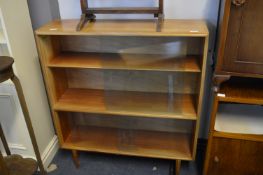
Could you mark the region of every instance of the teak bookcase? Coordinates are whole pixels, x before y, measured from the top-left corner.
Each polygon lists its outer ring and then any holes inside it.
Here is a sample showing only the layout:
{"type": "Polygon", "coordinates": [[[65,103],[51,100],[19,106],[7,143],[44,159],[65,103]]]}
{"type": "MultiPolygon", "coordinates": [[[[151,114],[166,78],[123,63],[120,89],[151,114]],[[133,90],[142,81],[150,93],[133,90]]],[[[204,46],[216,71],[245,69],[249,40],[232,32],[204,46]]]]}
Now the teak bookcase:
{"type": "Polygon", "coordinates": [[[164,20],[162,32],[156,32],[155,22],[151,20],[127,21],[123,20],[117,21],[101,20],[91,23],[78,32],[74,31],[78,20],[64,20],[51,22],[36,31],[36,36],[42,67],[52,111],[55,126],[60,142],[61,148],[72,150],[74,163],[78,166],[77,151],[87,151],[169,159],[176,160],[177,172],[179,172],[180,160],[193,160],[195,156],[204,89],[209,33],[205,22],[197,20],[164,20]],[[178,54],[178,50],[185,53],[178,54]]]}

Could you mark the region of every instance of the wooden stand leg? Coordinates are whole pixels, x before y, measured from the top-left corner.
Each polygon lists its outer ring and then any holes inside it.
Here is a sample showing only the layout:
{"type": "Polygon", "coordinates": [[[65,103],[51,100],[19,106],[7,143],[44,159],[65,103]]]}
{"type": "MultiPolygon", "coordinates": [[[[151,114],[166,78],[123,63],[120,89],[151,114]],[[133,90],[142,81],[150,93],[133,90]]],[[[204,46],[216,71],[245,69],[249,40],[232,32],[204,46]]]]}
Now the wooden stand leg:
{"type": "Polygon", "coordinates": [[[82,29],[87,21],[95,21],[96,16],[93,14],[83,14],[82,13],[81,18],[79,22],[76,30],[79,31],[82,29]]]}
{"type": "Polygon", "coordinates": [[[10,174],[7,168],[5,163],[4,158],[1,152],[0,153],[0,173],[4,175],[9,175],[10,174]]]}
{"type": "Polygon", "coordinates": [[[163,14],[158,14],[157,25],[156,31],[159,32],[161,32],[164,18],[163,14]]]}
{"type": "Polygon", "coordinates": [[[78,152],[76,150],[72,150],[72,155],[73,161],[77,169],[78,167],[79,169],[80,163],[78,157],[78,152]]]}
{"type": "Polygon", "coordinates": [[[2,128],[1,123],[0,124],[0,136],[4,147],[7,155],[11,155],[10,149],[9,149],[7,141],[5,137],[4,132],[2,128]]]}
{"type": "Polygon", "coordinates": [[[82,13],[81,18],[79,22],[76,30],[79,31],[81,30],[85,23],[87,19],[86,11],[88,7],[88,5],[87,0],[80,0],[81,8],[82,13]]]}
{"type": "Polygon", "coordinates": [[[181,160],[176,160],[176,172],[175,170],[176,175],[179,175],[180,173],[181,164],[181,160]]]}
{"type": "Polygon", "coordinates": [[[86,21],[86,14],[82,14],[81,17],[81,18],[77,26],[77,31],[80,31],[84,25],[86,21]]]}
{"type": "Polygon", "coordinates": [[[42,175],[46,175],[46,174],[41,157],[37,143],[35,135],[31,121],[27,106],[23,92],[22,87],[18,78],[14,75],[11,79],[13,82],[15,86],[18,96],[20,103],[24,116],[25,120],[28,130],[31,140],[34,150],[37,160],[38,164],[41,174],[42,175]]]}

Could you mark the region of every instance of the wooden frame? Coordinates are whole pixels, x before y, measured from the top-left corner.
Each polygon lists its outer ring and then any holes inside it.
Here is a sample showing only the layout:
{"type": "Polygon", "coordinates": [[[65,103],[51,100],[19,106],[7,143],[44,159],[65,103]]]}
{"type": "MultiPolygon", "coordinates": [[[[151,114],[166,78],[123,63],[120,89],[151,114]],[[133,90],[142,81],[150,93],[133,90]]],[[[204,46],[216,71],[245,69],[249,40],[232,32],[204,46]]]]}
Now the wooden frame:
{"type": "Polygon", "coordinates": [[[157,21],[157,26],[156,30],[161,32],[162,22],[164,18],[163,7],[163,0],[159,0],[159,6],[157,7],[136,7],[138,8],[132,7],[110,8],[90,8],[88,5],[88,0],[80,0],[81,8],[82,13],[81,18],[77,26],[77,31],[80,31],[83,27],[87,21],[94,21],[96,17],[95,14],[152,14],[159,19],[157,21]]]}
{"type": "MultiPolygon", "coordinates": [[[[242,70],[236,71],[232,71],[226,70],[226,68],[227,64],[224,65],[224,60],[226,48],[227,41],[228,37],[228,33],[230,26],[229,24],[231,19],[231,11],[235,9],[236,8],[242,8],[250,1],[244,0],[222,0],[221,5],[219,27],[218,43],[217,64],[215,69],[215,73],[216,75],[229,76],[229,77],[233,76],[244,77],[248,77],[263,78],[262,74],[255,73],[251,73],[247,72],[245,73],[239,72],[242,70]],[[236,6],[235,7],[235,8],[232,7],[236,6]]],[[[245,63],[249,64],[251,63],[252,64],[252,61],[246,61],[243,66],[239,64],[239,67],[245,67],[245,63]]],[[[244,19],[244,14],[242,14],[240,18],[240,25],[242,22],[243,17],[244,19]]],[[[253,65],[252,65],[248,68],[244,68],[248,70],[253,70],[253,65]]],[[[261,65],[260,63],[253,63],[257,67],[261,65]]],[[[234,45],[231,47],[238,48],[238,46],[234,45]]],[[[237,34],[237,36],[241,36],[241,34],[237,34]]],[[[240,30],[239,28],[238,26],[238,30],[240,30]]]]}
{"type": "Polygon", "coordinates": [[[29,113],[25,99],[22,87],[20,82],[18,78],[14,73],[12,66],[14,62],[14,59],[10,57],[3,56],[0,58],[1,60],[0,75],[0,83],[2,83],[10,79],[14,84],[17,92],[18,97],[21,107],[25,121],[31,141],[36,157],[37,161],[36,161],[32,159],[23,159],[21,156],[17,155],[11,155],[11,153],[3,131],[0,122],[0,138],[4,146],[7,155],[8,156],[4,158],[0,152],[0,170],[2,170],[6,175],[10,174],[10,170],[12,167],[13,173],[16,173],[27,174],[34,173],[36,170],[38,165],[41,175],[46,175],[46,174],[41,157],[37,143],[35,135],[31,121],[29,113]]]}
{"type": "MultiPolygon", "coordinates": [[[[253,79],[235,78],[236,80],[229,80],[230,76],[223,76],[219,84],[223,83],[220,87],[216,85],[214,96],[213,107],[211,115],[210,127],[209,132],[208,143],[203,173],[204,175],[208,175],[209,168],[211,157],[210,159],[213,141],[216,138],[223,138],[230,141],[238,140],[256,142],[263,142],[263,135],[244,134],[230,133],[215,131],[215,127],[216,117],[218,109],[218,105],[223,102],[224,103],[233,103],[246,104],[263,105],[263,95],[262,91],[263,83],[259,84],[260,79],[253,79]],[[240,82],[237,80],[243,80],[244,82],[240,82]],[[257,85],[255,88],[255,83],[257,85]]],[[[257,165],[252,165],[255,166],[257,165]]],[[[219,172],[222,173],[224,172],[219,172]]]]}
{"type": "MultiPolygon", "coordinates": [[[[246,61],[237,60],[238,56],[242,57],[237,48],[247,53],[253,53],[240,45],[241,40],[243,40],[243,45],[247,46],[246,39],[240,39],[243,37],[248,38],[251,43],[250,47],[254,48],[253,44],[258,45],[258,40],[262,34],[258,31],[244,31],[242,25],[251,26],[256,26],[257,20],[261,21],[259,17],[253,15],[249,19],[247,16],[252,13],[258,14],[261,18],[262,14],[255,10],[263,6],[255,1],[239,0],[222,0],[221,5],[219,27],[220,25],[217,59],[217,63],[214,78],[214,104],[211,119],[208,144],[204,169],[204,175],[208,174],[209,168],[213,161],[210,157],[214,149],[220,152],[219,145],[216,149],[214,144],[220,143],[220,139],[233,144],[236,140],[237,145],[240,146],[240,142],[251,144],[249,143],[259,143],[263,141],[263,135],[243,134],[236,134],[221,132],[217,132],[214,128],[219,103],[235,103],[246,104],[263,105],[262,83],[253,80],[263,78],[262,73],[258,70],[261,70],[262,64],[257,61],[253,61],[253,58],[257,58],[261,59],[263,55],[251,56],[247,56],[246,61]],[[231,81],[237,78],[247,82],[242,84],[237,81],[231,81]],[[253,33],[257,35],[251,37],[250,33],[253,33]]],[[[252,160],[247,166],[258,166],[255,164],[251,165],[252,160]]],[[[214,160],[216,163],[221,162],[218,160],[214,160]]],[[[231,165],[231,163],[225,163],[225,165],[231,165]]],[[[234,157],[231,161],[235,162],[234,157]]],[[[242,169],[242,163],[239,169],[242,169]]],[[[221,172],[219,173],[223,174],[226,172],[221,172]]],[[[237,172],[234,173],[241,174],[237,172]]]]}
{"type": "Polygon", "coordinates": [[[79,32],[74,31],[78,20],[63,20],[49,23],[36,31],[36,36],[39,54],[56,130],[58,135],[61,148],[72,150],[72,154],[75,165],[79,166],[77,151],[88,151],[135,156],[151,157],[176,160],[177,174],[180,169],[181,160],[195,160],[201,112],[203,102],[204,86],[206,68],[209,34],[205,21],[195,20],[164,20],[162,32],[155,31],[155,23],[151,21],[96,21],[92,26],[88,25],[79,32]],[[180,39],[189,45],[186,56],[175,56],[173,52],[175,45],[180,39]],[[171,85],[167,89],[167,79],[171,85]]]}

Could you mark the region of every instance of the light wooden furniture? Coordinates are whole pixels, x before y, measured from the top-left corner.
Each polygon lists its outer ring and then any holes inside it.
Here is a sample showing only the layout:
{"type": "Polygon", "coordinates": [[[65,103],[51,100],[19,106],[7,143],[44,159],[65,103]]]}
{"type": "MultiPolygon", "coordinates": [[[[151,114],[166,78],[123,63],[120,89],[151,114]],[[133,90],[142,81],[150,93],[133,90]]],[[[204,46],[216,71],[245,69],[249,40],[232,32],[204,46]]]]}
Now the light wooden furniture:
{"type": "Polygon", "coordinates": [[[53,115],[54,122],[60,142],[61,148],[72,150],[75,165],[79,166],[77,150],[136,156],[152,157],[176,160],[178,174],[181,160],[194,160],[196,153],[196,149],[204,88],[209,33],[205,22],[197,20],[164,20],[162,32],[156,32],[154,22],[150,20],[128,21],[123,20],[115,21],[99,20],[88,25],[79,32],[74,31],[78,20],[65,20],[51,22],[36,31],[36,38],[42,67],[53,115]],[[183,50],[184,54],[178,54],[175,50],[183,50]]]}
{"type": "Polygon", "coordinates": [[[157,31],[160,31],[162,26],[162,22],[164,18],[163,9],[163,0],[158,0],[158,7],[106,7],[92,8],[88,6],[88,0],[80,0],[81,9],[82,13],[81,18],[77,26],[77,31],[80,31],[83,27],[87,21],[94,21],[95,17],[96,18],[95,14],[153,14],[155,18],[156,17],[158,18],[157,25],[157,31]]]}
{"type": "MultiPolygon", "coordinates": [[[[263,169],[261,163],[263,160],[262,154],[263,146],[263,134],[243,133],[237,133],[221,131],[217,131],[215,127],[217,116],[218,107],[220,104],[227,103],[245,104],[256,105],[263,105],[263,79],[256,79],[231,78],[230,80],[223,83],[219,91],[215,93],[215,96],[213,110],[211,118],[210,130],[204,170],[205,175],[237,174],[241,175],[254,174],[263,174],[263,169]]],[[[252,117],[250,113],[247,117],[252,117]]]]}
{"type": "Polygon", "coordinates": [[[18,96],[24,116],[27,127],[33,147],[37,159],[37,163],[35,160],[31,159],[25,159],[23,158],[19,155],[11,155],[4,133],[0,122],[0,137],[5,149],[7,156],[3,157],[2,153],[0,151],[0,174],[9,175],[19,175],[17,174],[26,175],[34,175],[32,174],[36,172],[38,166],[40,168],[41,174],[41,175],[45,175],[46,173],[44,169],[41,157],[37,143],[29,114],[26,103],[21,85],[19,80],[14,73],[13,70],[12,66],[14,62],[13,58],[5,56],[1,56],[0,59],[0,83],[2,83],[10,79],[14,83],[18,96]]]}

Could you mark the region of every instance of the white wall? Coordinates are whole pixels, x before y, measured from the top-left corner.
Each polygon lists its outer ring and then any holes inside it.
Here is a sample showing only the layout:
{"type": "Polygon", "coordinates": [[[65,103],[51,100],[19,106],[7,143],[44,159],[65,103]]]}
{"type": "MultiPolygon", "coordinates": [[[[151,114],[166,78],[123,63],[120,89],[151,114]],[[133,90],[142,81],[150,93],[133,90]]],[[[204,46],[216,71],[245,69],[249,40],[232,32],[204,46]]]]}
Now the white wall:
{"type": "MultiPolygon", "coordinates": [[[[209,50],[213,50],[217,20],[219,4],[219,0],[164,0],[164,13],[166,19],[203,19],[207,20],[210,32],[210,45],[209,50]]],[[[210,65],[212,64],[212,57],[210,52],[209,54],[208,67],[207,72],[205,96],[205,101],[203,113],[201,120],[201,124],[200,137],[207,137],[209,118],[211,107],[211,88],[210,88],[212,72],[210,65]]],[[[126,6],[154,6],[159,2],[155,0],[90,0],[90,7],[97,7],[126,6]]],[[[58,0],[59,3],[60,15],[62,19],[71,19],[73,18],[78,19],[81,13],[80,8],[80,4],[78,0],[58,0]]],[[[97,18],[152,18],[152,15],[97,15],[97,18]]]]}
{"type": "Polygon", "coordinates": [[[33,28],[35,29],[48,22],[54,19],[60,18],[59,17],[58,3],[57,0],[28,0],[28,4],[32,22],[33,28]]]}
{"type": "MultiPolygon", "coordinates": [[[[200,19],[204,18],[213,20],[216,16],[218,5],[219,0],[164,0],[164,7],[165,17],[170,19],[177,18],[185,18],[183,19],[189,18],[200,19]]],[[[137,6],[155,6],[158,1],[154,0],[97,0],[90,0],[90,6],[93,7],[101,7],[101,6],[105,7],[120,6],[118,7],[125,6],[132,6],[136,7],[137,6]]],[[[58,0],[59,4],[61,18],[65,19],[68,18],[79,18],[80,14],[81,14],[80,9],[80,5],[79,1],[73,0],[58,0]]],[[[105,15],[103,16],[108,18],[113,16],[111,15],[105,15]]],[[[124,15],[113,15],[119,18],[124,15]]],[[[138,16],[141,17],[141,15],[138,16]]],[[[130,16],[132,15],[127,15],[130,16]]]]}
{"type": "MultiPolygon", "coordinates": [[[[28,9],[27,0],[0,0],[0,6],[2,13],[3,18],[3,22],[5,26],[10,48],[10,54],[15,60],[17,74],[21,82],[24,93],[35,132],[40,151],[42,155],[44,160],[52,158],[53,157],[48,157],[57,143],[49,108],[39,62],[38,55],[35,43],[33,31],[28,9]]],[[[13,128],[4,127],[6,132],[15,132],[11,130],[13,128]]],[[[20,139],[12,141],[20,145],[19,140],[20,139]]],[[[0,114],[5,114],[1,110],[0,114]]],[[[19,137],[20,133],[15,133],[19,137]]],[[[23,135],[22,138],[27,136],[23,135]]]]}
{"type": "Polygon", "coordinates": [[[35,157],[34,154],[33,149],[28,132],[26,126],[18,98],[14,85],[10,83],[4,83],[0,84],[0,118],[1,124],[8,142],[9,147],[12,153],[17,154],[19,154],[28,157],[35,157]]]}

